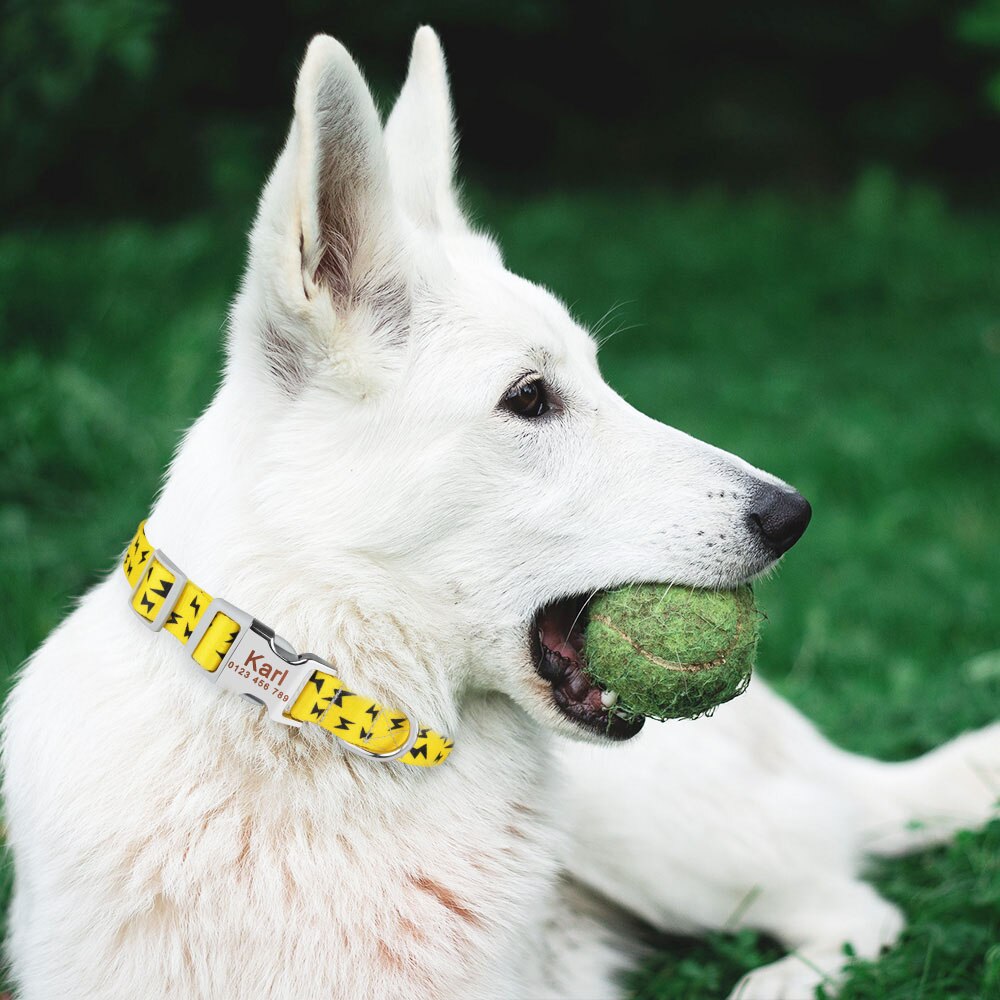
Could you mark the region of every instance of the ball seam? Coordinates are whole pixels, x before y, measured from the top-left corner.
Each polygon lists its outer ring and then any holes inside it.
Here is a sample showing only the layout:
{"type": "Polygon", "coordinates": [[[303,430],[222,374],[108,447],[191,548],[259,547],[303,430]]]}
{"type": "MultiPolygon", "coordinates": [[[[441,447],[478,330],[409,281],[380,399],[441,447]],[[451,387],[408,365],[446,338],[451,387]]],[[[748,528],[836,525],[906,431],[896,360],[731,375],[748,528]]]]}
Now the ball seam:
{"type": "Polygon", "coordinates": [[[730,644],[714,660],[688,664],[665,660],[648,651],[602,614],[591,614],[591,621],[601,624],[631,646],[634,651],[649,662],[665,669],[678,672],[695,673],[724,664],[738,644],[744,624],[744,616],[737,610],[737,621],[730,644]]]}

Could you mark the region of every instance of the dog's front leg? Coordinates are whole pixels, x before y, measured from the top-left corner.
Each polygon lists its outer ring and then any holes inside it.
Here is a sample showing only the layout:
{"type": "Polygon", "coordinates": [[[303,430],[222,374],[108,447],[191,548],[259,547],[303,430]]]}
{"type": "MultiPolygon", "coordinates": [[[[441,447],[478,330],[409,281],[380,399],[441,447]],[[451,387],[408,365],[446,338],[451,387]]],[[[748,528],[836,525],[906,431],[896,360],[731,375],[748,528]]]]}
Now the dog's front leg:
{"type": "Polygon", "coordinates": [[[904,924],[899,911],[858,878],[866,818],[843,778],[851,758],[825,740],[811,724],[758,680],[744,697],[720,708],[714,717],[691,722],[649,723],[634,741],[610,748],[564,743],[559,750],[567,787],[566,811],[572,837],[569,864],[572,875],[662,930],[686,933],[754,927],[776,937],[794,954],[740,982],[734,997],[810,998],[818,984],[835,981],[843,970],[846,941],[860,957],[874,957],[897,938],[904,924]]]}

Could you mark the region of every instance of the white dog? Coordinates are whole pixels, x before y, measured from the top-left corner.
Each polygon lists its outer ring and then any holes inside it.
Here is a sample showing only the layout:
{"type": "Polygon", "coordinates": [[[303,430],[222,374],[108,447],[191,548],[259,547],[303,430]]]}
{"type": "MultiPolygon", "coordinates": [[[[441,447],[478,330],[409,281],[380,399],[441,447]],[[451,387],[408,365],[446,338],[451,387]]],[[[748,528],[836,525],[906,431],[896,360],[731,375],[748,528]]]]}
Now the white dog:
{"type": "Polygon", "coordinates": [[[600,379],[592,340],[548,292],[505,271],[497,246],[466,224],[452,190],[453,133],[444,62],[434,33],[418,31],[407,81],[384,132],[368,89],[346,50],[327,36],[313,40],[300,71],[290,137],[262,196],[245,281],[233,311],[226,372],[215,400],[187,436],[150,518],[118,566],[53,634],[24,670],[6,709],[4,794],[17,878],[8,951],[23,1000],[193,998],[597,998],[622,996],[618,975],[631,957],[612,902],[662,929],[763,928],[795,952],[736,987],[742,997],[803,997],[842,969],[844,941],[867,958],[897,938],[903,918],[857,876],[862,853],[916,849],[991,816],[1000,768],[1000,727],[972,733],[913,763],[885,765],[837,750],[761,682],[710,720],[635,730],[581,671],[578,612],[593,590],[644,580],[728,587],[766,570],[805,528],[809,505],[775,478],[635,412],[600,379]],[[301,658],[255,620],[270,622],[299,649],[316,649],[329,664],[301,658]]]}

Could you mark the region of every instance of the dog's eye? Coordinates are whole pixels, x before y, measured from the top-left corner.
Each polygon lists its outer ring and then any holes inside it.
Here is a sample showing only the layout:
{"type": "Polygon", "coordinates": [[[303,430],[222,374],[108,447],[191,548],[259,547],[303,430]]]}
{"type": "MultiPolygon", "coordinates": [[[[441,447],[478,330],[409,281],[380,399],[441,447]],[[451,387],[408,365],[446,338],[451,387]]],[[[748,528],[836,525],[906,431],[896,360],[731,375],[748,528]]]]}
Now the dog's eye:
{"type": "Polygon", "coordinates": [[[550,410],[550,406],[546,384],[541,378],[513,386],[504,396],[500,404],[503,408],[520,417],[531,419],[544,415],[550,410]]]}

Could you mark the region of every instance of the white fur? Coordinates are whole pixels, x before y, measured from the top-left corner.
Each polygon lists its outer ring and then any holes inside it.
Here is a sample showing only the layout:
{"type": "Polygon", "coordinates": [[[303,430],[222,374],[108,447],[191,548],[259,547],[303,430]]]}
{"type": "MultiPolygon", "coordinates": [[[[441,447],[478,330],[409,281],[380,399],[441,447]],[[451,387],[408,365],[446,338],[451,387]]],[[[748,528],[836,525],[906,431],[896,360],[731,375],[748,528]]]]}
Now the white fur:
{"type": "Polygon", "coordinates": [[[841,753],[761,683],[709,721],[651,727],[627,746],[581,745],[582,732],[553,706],[550,687],[535,674],[526,636],[536,609],[557,597],[640,579],[732,586],[770,564],[745,519],[748,492],[774,478],[634,411],[599,378],[593,342],[548,292],[504,270],[497,247],[465,222],[454,195],[452,115],[442,54],[432,31],[417,32],[409,77],[384,134],[365,83],[346,51],[329,37],[312,41],[299,78],[290,137],[262,196],[246,277],[232,316],[227,373],[215,400],[187,435],[149,522],[148,536],[197,581],[332,661],[352,688],[410,707],[457,742],[452,759],[436,770],[374,764],[344,755],[323,731],[286,732],[200,679],[174,639],[147,631],[129,610],[119,569],[91,591],[26,666],[6,708],[4,794],[17,875],[8,953],[24,1000],[257,997],[619,997],[616,973],[629,959],[625,932],[593,891],[661,928],[760,927],[799,953],[747,979],[741,997],[805,997],[823,974],[838,975],[844,940],[866,957],[899,935],[901,915],[857,878],[864,850],[903,851],[988,819],[998,790],[999,729],[968,735],[920,761],[889,766],[841,753]],[[561,394],[561,414],[524,422],[496,405],[522,373],[542,374],[561,394]]]}

